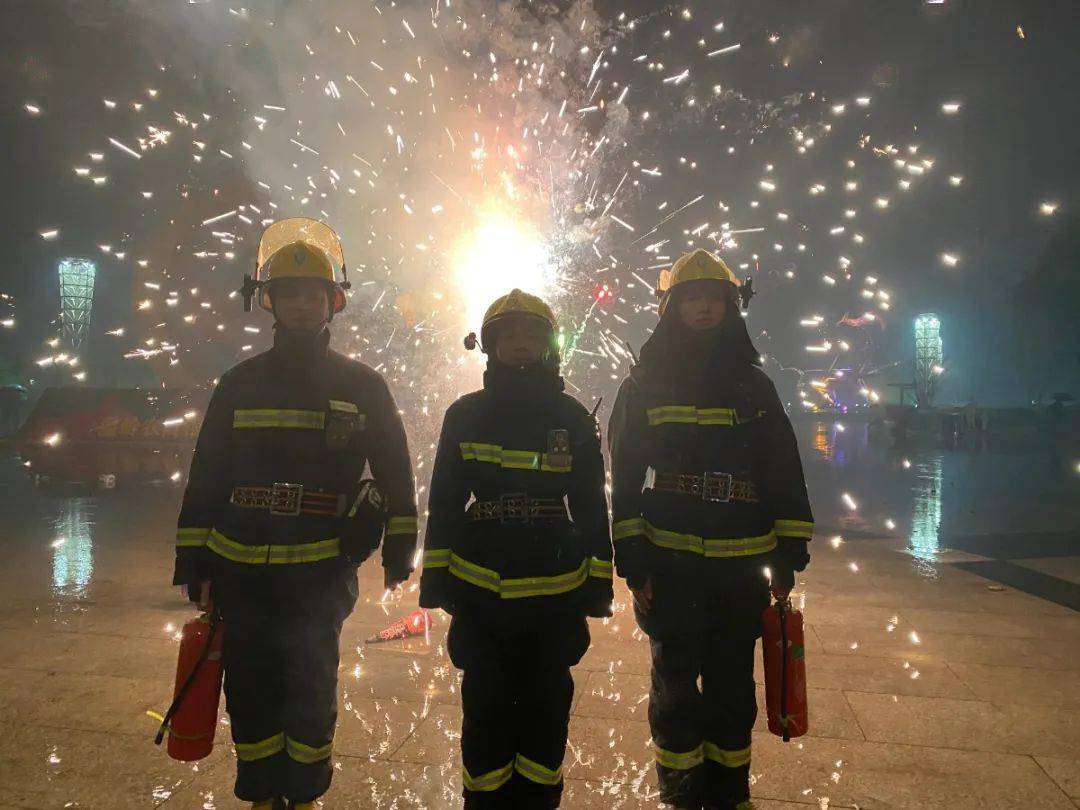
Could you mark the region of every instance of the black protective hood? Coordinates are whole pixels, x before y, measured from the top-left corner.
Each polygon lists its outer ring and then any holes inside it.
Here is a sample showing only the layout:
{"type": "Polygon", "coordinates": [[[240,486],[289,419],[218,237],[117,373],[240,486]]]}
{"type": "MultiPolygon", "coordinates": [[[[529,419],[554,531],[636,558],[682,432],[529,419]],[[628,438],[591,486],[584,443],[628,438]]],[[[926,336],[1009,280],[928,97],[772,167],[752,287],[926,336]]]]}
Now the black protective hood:
{"type": "Polygon", "coordinates": [[[655,330],[642,347],[639,355],[638,368],[650,375],[671,378],[708,371],[735,375],[761,365],[760,354],[754,346],[739,308],[737,290],[733,285],[725,284],[725,289],[732,288],[726,298],[727,310],[722,325],[708,332],[698,332],[687,327],[679,316],[680,285],[671,291],[671,297],[655,330]]]}

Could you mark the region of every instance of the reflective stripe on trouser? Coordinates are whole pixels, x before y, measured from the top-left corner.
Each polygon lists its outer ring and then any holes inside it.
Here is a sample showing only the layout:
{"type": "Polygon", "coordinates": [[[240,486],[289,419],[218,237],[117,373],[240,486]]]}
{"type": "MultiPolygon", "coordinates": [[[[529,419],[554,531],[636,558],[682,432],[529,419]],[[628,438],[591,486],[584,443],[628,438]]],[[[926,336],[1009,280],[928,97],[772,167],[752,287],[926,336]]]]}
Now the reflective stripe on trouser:
{"type": "Polygon", "coordinates": [[[748,799],[751,734],[757,712],[753,674],[753,659],[763,599],[768,597],[748,588],[746,593],[732,593],[731,600],[745,600],[746,610],[733,609],[731,604],[709,604],[706,612],[717,617],[702,635],[677,635],[651,640],[652,670],[649,716],[662,799],[677,804],[729,804],[748,799]]]}
{"type": "Polygon", "coordinates": [[[332,743],[317,747],[310,746],[287,737],[282,731],[263,740],[255,742],[234,742],[238,760],[246,762],[253,762],[273,756],[283,751],[294,761],[304,764],[311,764],[329,757],[332,751],[332,743]]]}
{"type": "Polygon", "coordinates": [[[285,749],[285,735],[281,731],[262,740],[251,742],[242,742],[238,740],[234,743],[238,760],[246,762],[253,762],[273,756],[285,749]]]}
{"type": "Polygon", "coordinates": [[[452,662],[464,671],[461,689],[462,711],[462,751],[466,808],[510,807],[521,808],[557,807],[563,789],[562,770],[574,684],[569,671],[588,647],[588,628],[584,618],[564,620],[554,628],[547,624],[507,632],[497,631],[476,620],[453,617],[447,643],[452,662]]]}
{"type": "Polygon", "coordinates": [[[285,593],[259,583],[226,582],[222,590],[222,609],[227,615],[223,648],[226,706],[237,751],[236,795],[242,800],[255,802],[282,795],[296,802],[313,801],[327,791],[333,774],[331,751],[337,713],[336,702],[339,634],[341,626],[355,599],[355,571],[331,575],[319,588],[301,593],[285,593]]]}

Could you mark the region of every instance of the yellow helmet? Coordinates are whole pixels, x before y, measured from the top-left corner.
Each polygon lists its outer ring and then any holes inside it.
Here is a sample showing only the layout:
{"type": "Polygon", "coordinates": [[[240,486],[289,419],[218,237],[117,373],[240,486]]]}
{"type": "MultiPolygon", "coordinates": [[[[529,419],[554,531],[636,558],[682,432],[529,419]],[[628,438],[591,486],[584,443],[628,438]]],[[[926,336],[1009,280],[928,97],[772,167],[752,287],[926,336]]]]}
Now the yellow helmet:
{"type": "Polygon", "coordinates": [[[313,219],[298,217],[278,221],[267,228],[260,241],[257,259],[255,280],[245,280],[245,296],[258,290],[260,307],[268,310],[272,309],[269,286],[272,281],[289,278],[309,278],[323,280],[330,286],[332,293],[332,313],[336,314],[344,309],[346,301],[345,292],[348,286],[340,238],[330,226],[313,219]]]}
{"type": "MultiPolygon", "coordinates": [[[[553,311],[541,298],[514,288],[509,294],[500,297],[493,302],[484,314],[481,331],[481,345],[485,347],[490,345],[491,327],[501,320],[511,316],[525,316],[541,319],[554,332],[557,327],[557,320],[553,311]]],[[[474,342],[476,336],[471,336],[474,342]]]]}
{"type": "Polygon", "coordinates": [[[737,291],[740,286],[737,277],[719,257],[709,251],[699,248],[678,258],[670,269],[661,271],[656,293],[662,296],[659,310],[662,315],[669,299],[671,290],[678,285],[686,282],[702,280],[714,280],[731,283],[737,291]]]}

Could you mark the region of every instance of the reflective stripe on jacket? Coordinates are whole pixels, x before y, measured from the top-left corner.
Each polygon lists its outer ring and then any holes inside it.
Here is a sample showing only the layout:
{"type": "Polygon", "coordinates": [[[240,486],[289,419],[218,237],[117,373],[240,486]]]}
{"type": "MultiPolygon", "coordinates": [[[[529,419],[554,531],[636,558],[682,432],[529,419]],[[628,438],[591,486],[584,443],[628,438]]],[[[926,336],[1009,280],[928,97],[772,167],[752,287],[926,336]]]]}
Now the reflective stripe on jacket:
{"type": "Polygon", "coordinates": [[[398,409],[383,378],[371,368],[328,349],[328,331],[313,340],[297,340],[278,329],[273,348],[238,365],[224,375],[216,387],[203,420],[178,521],[174,581],[180,584],[206,579],[230,564],[250,570],[267,564],[283,570],[338,559],[340,535],[349,519],[348,508],[355,501],[367,463],[387,504],[383,563],[401,573],[411,572],[416,543],[417,517],[411,459],[398,409]],[[270,488],[285,483],[296,491],[340,495],[341,514],[274,514],[267,508],[246,508],[230,502],[235,487],[270,488]]]}
{"type": "Polygon", "coordinates": [[[649,373],[639,365],[622,383],[613,409],[609,429],[612,475],[613,532],[616,564],[621,577],[643,575],[650,553],[717,559],[754,556],[772,551],[781,537],[811,539],[813,520],[793,429],[770,379],[758,367],[748,367],[745,376],[735,380],[717,375],[680,383],[649,373]],[[646,488],[648,470],[689,475],[731,474],[754,482],[760,502],[717,502],[683,492],[652,491],[646,488]]]}
{"type": "Polygon", "coordinates": [[[483,610],[498,603],[505,610],[531,611],[541,602],[547,607],[576,604],[601,590],[610,595],[613,570],[603,462],[598,428],[592,415],[576,400],[562,392],[561,379],[554,375],[517,379],[509,370],[503,378],[488,370],[484,389],[460,398],[446,411],[432,475],[420,599],[421,605],[483,610]],[[520,503],[523,498],[542,499],[546,504],[565,502],[569,514],[564,518],[467,520],[466,511],[471,500],[486,502],[508,498],[520,503]]]}

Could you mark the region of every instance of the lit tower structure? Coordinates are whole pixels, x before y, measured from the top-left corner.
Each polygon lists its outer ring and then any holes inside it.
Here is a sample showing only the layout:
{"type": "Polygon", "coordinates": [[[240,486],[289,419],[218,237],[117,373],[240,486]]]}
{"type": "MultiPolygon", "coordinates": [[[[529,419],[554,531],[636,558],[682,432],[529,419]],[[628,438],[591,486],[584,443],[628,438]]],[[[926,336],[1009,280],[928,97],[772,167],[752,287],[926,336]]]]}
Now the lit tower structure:
{"type": "Polygon", "coordinates": [[[93,262],[83,259],[67,258],[60,261],[59,271],[61,298],[61,335],[63,344],[73,353],[77,353],[83,344],[89,329],[94,291],[96,268],[93,262]]]}
{"type": "Polygon", "coordinates": [[[915,385],[916,401],[919,407],[928,407],[932,404],[937,378],[942,371],[943,346],[940,331],[940,321],[934,313],[927,313],[917,316],[914,322],[915,354],[915,385]]]}

